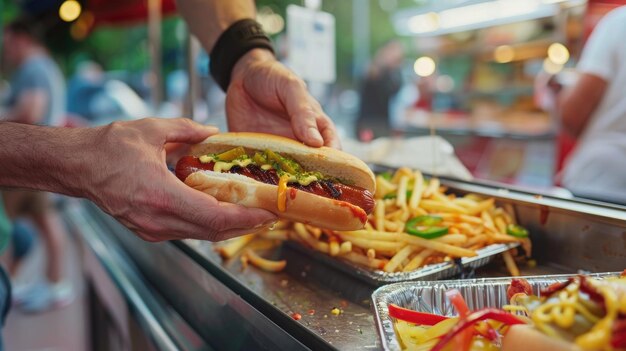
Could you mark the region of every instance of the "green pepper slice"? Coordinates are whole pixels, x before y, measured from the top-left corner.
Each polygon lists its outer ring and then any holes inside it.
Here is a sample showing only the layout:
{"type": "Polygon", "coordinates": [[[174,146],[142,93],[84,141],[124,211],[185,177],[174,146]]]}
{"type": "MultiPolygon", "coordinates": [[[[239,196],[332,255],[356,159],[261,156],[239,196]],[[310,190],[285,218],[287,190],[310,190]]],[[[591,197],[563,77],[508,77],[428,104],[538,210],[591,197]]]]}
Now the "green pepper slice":
{"type": "Polygon", "coordinates": [[[216,158],[220,161],[229,162],[238,158],[244,155],[246,155],[245,149],[244,148],[240,146],[218,154],[216,158]]]}
{"type": "MultiPolygon", "coordinates": [[[[396,199],[397,197],[397,193],[395,192],[391,192],[393,193],[389,193],[383,196],[383,199],[387,200],[388,199],[396,199]]],[[[412,190],[408,190],[406,193],[406,198],[409,199],[412,195],[412,190]]]]}
{"type": "Polygon", "coordinates": [[[260,153],[258,152],[256,153],[255,153],[253,157],[253,161],[258,165],[260,166],[268,163],[267,159],[260,153]]]}
{"type": "Polygon", "coordinates": [[[529,234],[527,229],[519,225],[515,224],[508,224],[506,228],[506,233],[512,236],[520,238],[527,238],[529,234]]]}
{"type": "Polygon", "coordinates": [[[301,166],[295,161],[288,158],[282,156],[277,153],[270,150],[266,150],[265,153],[267,156],[268,160],[272,161],[278,165],[282,171],[293,175],[297,175],[303,171],[301,166]]]}
{"type": "Polygon", "coordinates": [[[382,178],[388,181],[391,181],[393,177],[393,174],[390,172],[388,171],[380,174],[382,178]]]}
{"type": "Polygon", "coordinates": [[[432,239],[443,236],[448,233],[448,227],[436,226],[443,221],[443,218],[438,216],[425,215],[412,218],[408,220],[405,226],[405,230],[407,233],[427,239],[432,239]]]}

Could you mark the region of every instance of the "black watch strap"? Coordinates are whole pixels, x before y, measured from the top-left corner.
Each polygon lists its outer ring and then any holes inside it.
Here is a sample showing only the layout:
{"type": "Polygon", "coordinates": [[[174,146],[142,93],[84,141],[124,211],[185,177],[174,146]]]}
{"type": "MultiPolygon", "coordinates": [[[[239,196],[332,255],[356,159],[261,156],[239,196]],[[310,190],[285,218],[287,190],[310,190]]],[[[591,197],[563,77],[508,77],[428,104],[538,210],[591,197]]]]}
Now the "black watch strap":
{"type": "Polygon", "coordinates": [[[250,50],[257,48],[263,48],[274,52],[270,39],[264,32],[260,24],[252,19],[244,19],[234,23],[225,31],[219,37],[210,54],[210,73],[223,91],[227,91],[231,78],[231,74],[234,66],[239,59],[250,50]]]}

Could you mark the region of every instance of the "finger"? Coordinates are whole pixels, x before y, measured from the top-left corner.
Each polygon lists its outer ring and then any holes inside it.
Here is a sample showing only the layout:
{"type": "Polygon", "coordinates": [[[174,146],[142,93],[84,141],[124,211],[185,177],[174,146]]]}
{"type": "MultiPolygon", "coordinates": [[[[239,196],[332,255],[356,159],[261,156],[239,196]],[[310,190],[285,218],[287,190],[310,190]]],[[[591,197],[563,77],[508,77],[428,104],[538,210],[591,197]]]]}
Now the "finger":
{"type": "Polygon", "coordinates": [[[258,208],[251,208],[236,204],[224,202],[219,202],[218,204],[217,211],[219,215],[216,221],[218,231],[223,231],[243,229],[245,230],[256,229],[270,225],[277,221],[276,215],[269,211],[258,208]]]}
{"type": "Polygon", "coordinates": [[[270,212],[259,209],[251,209],[236,205],[225,203],[220,203],[214,198],[200,191],[191,188],[176,180],[180,187],[175,184],[164,184],[170,191],[163,195],[168,198],[165,208],[159,207],[149,210],[154,215],[146,215],[138,214],[126,225],[144,240],[152,242],[175,239],[185,239],[189,238],[202,240],[217,241],[243,234],[255,232],[270,225],[276,221],[276,217],[270,212]]]}
{"type": "Polygon", "coordinates": [[[248,229],[237,229],[220,232],[215,234],[211,241],[216,242],[225,240],[244,235],[253,234],[268,230],[273,224],[269,224],[271,225],[262,226],[247,230],[248,229]]]}
{"type": "Polygon", "coordinates": [[[324,145],[332,148],[341,149],[340,141],[336,131],[336,127],[330,118],[326,116],[322,117],[317,122],[318,127],[324,140],[324,145]]]}
{"type": "Polygon", "coordinates": [[[166,144],[165,144],[164,148],[167,153],[176,153],[185,152],[191,147],[187,144],[183,143],[168,143],[166,144]]]}
{"type": "MultiPolygon", "coordinates": [[[[214,219],[203,225],[201,221],[196,223],[193,228],[187,230],[182,233],[183,237],[202,240],[217,241],[225,240],[230,238],[247,234],[251,234],[268,228],[278,220],[274,215],[267,211],[259,209],[246,208],[242,206],[233,205],[244,209],[245,212],[250,214],[243,215],[251,217],[248,223],[243,223],[239,220],[246,217],[237,217],[226,215],[221,217],[223,221],[214,219]],[[233,228],[220,230],[219,228],[229,227],[230,226],[243,227],[241,228],[233,228]],[[254,212],[259,212],[261,217],[257,216],[254,212]],[[216,224],[218,223],[228,223],[228,225],[216,224]],[[269,217],[265,215],[269,213],[269,217]],[[259,219],[253,219],[256,217],[259,219]]],[[[214,211],[212,215],[221,216],[214,211]]]]}
{"type": "Polygon", "coordinates": [[[170,119],[162,120],[158,128],[165,133],[165,142],[193,143],[197,143],[202,141],[208,137],[215,134],[219,131],[217,127],[211,126],[205,126],[186,118],[178,118],[174,119],[170,119]]]}
{"type": "Polygon", "coordinates": [[[288,85],[287,89],[281,89],[279,92],[281,101],[283,102],[287,110],[295,136],[306,144],[311,146],[318,147],[324,145],[324,140],[318,129],[317,120],[320,114],[309,101],[310,97],[304,84],[300,80],[295,80],[288,85]]]}
{"type": "Polygon", "coordinates": [[[189,154],[191,148],[189,144],[179,143],[169,143],[165,145],[166,163],[169,165],[176,163],[179,159],[185,155],[189,154]]]}
{"type": "Polygon", "coordinates": [[[219,202],[213,197],[200,191],[191,188],[178,180],[174,175],[169,175],[177,185],[169,187],[172,189],[171,195],[178,198],[170,202],[174,206],[169,210],[175,212],[178,216],[185,221],[209,230],[213,233],[221,232],[236,229],[250,229],[270,223],[276,220],[276,216],[272,213],[265,210],[253,208],[247,208],[243,206],[227,203],[219,202]]]}

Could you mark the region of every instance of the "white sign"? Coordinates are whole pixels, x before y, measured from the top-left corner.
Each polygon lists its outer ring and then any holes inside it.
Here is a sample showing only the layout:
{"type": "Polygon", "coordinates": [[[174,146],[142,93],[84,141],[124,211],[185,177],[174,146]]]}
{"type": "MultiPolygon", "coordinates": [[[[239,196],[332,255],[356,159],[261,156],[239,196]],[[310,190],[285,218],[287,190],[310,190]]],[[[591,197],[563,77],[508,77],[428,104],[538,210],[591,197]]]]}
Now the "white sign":
{"type": "Polygon", "coordinates": [[[335,46],[335,19],[332,14],[314,10],[290,4],[287,8],[288,63],[289,67],[305,80],[310,82],[333,83],[336,79],[335,46]]]}

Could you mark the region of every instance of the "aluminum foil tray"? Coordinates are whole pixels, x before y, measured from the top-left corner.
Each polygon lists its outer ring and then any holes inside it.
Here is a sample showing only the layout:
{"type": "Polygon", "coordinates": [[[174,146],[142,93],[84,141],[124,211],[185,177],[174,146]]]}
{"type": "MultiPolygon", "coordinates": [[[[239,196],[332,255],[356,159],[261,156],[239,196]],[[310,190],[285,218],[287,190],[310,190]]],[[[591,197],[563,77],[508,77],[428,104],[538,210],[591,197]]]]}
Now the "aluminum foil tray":
{"type": "MultiPolygon", "coordinates": [[[[455,316],[454,309],[445,296],[445,292],[454,288],[459,289],[466,301],[469,308],[473,310],[489,307],[501,308],[504,304],[508,303],[506,291],[511,280],[510,276],[503,278],[489,278],[458,280],[409,282],[387,285],[376,290],[372,295],[373,307],[375,311],[376,324],[383,348],[387,350],[397,351],[401,350],[393,325],[393,320],[388,313],[388,305],[392,303],[402,307],[424,312],[448,316],[455,316]]],[[[575,275],[548,275],[525,277],[531,285],[535,294],[539,295],[540,289],[555,283],[564,281],[575,275]]],[[[589,276],[600,278],[618,276],[620,272],[591,274],[589,276]]]]}
{"type": "Polygon", "coordinates": [[[390,273],[379,270],[372,270],[342,259],[338,257],[332,257],[314,250],[306,247],[299,243],[291,241],[286,241],[287,245],[300,251],[316,259],[372,285],[379,286],[387,284],[407,281],[430,280],[436,280],[449,278],[486,265],[497,255],[512,248],[519,246],[519,243],[499,244],[490,245],[476,251],[478,256],[462,258],[456,261],[450,261],[436,264],[428,265],[416,270],[409,272],[398,272],[390,273]]]}

